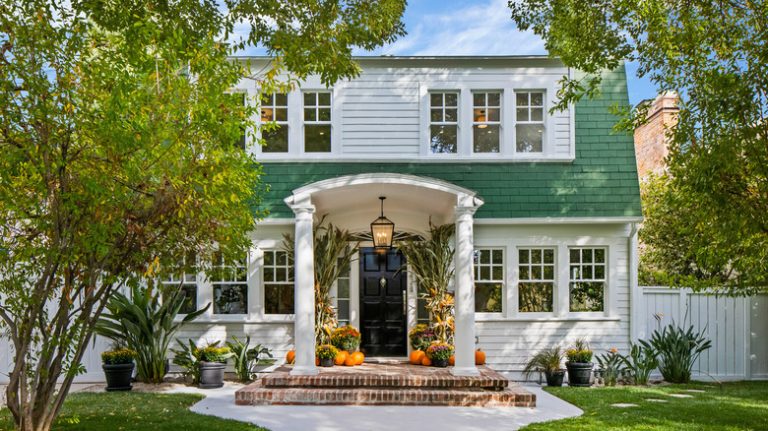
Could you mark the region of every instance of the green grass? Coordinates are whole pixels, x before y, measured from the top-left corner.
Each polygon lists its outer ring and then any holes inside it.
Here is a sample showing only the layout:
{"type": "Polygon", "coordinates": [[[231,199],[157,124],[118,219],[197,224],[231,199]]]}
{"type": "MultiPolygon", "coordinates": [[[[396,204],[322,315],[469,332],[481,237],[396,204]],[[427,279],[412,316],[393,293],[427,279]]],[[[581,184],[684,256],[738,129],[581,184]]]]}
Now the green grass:
{"type": "MultiPolygon", "coordinates": [[[[201,395],[187,394],[154,394],[134,393],[79,393],[71,395],[67,400],[63,410],[52,429],[59,431],[117,431],[144,430],[167,431],[191,430],[230,431],[266,431],[265,429],[246,423],[200,415],[189,411],[190,406],[202,399],[201,395]]],[[[8,409],[1,409],[0,414],[0,430],[13,430],[12,420],[8,409]]]]}
{"type": "Polygon", "coordinates": [[[737,382],[720,385],[712,384],[697,384],[656,387],[574,388],[546,388],[548,392],[577,406],[584,411],[584,415],[577,418],[534,424],[522,429],[526,431],[595,431],[599,430],[654,431],[705,431],[768,430],[768,382],[737,382]],[[694,398],[674,398],[667,395],[674,393],[685,393],[685,389],[704,389],[707,393],[688,393],[694,398]],[[640,407],[626,408],[610,407],[615,403],[633,403],[640,407]],[[668,403],[656,403],[645,401],[650,398],[665,399],[668,403]]]}

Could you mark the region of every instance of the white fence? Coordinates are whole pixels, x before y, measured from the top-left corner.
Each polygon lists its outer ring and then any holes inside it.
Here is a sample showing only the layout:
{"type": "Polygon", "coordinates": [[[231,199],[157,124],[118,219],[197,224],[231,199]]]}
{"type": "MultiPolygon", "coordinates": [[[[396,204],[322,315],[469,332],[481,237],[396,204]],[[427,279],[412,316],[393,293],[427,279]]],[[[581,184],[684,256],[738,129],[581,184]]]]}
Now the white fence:
{"type": "Polygon", "coordinates": [[[664,287],[642,287],[642,296],[636,316],[643,316],[645,322],[638,322],[636,336],[646,338],[658,327],[674,322],[684,326],[693,325],[698,331],[702,331],[712,342],[712,347],[703,353],[694,368],[695,378],[705,380],[710,377],[719,380],[768,379],[768,296],[739,298],[694,293],[688,289],[672,289],[664,287]]]}

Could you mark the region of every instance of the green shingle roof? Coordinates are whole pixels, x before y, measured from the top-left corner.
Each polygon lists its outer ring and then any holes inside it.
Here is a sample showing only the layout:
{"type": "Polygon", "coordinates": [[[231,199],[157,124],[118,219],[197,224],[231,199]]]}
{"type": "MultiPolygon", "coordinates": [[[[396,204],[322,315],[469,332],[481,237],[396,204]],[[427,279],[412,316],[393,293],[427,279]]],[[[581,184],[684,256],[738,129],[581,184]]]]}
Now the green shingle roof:
{"type": "Polygon", "coordinates": [[[625,133],[615,133],[611,130],[618,118],[609,112],[612,105],[628,105],[627,85],[624,67],[605,74],[599,99],[578,101],[575,112],[576,150],[576,161],[565,163],[375,163],[315,162],[263,163],[264,175],[261,180],[271,188],[264,198],[261,208],[268,210],[270,219],[294,217],[292,212],[282,200],[298,187],[324,179],[345,175],[364,173],[393,172],[438,178],[475,191],[486,202],[476,214],[476,218],[579,217],[641,216],[640,196],[633,142],[633,138],[625,133]]]}

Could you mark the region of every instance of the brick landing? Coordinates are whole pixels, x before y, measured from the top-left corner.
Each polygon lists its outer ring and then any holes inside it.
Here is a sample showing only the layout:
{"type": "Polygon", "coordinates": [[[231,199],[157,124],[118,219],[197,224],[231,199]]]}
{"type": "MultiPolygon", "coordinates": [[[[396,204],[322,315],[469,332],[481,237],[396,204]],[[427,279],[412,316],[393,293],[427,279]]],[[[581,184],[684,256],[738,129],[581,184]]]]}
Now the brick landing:
{"type": "Polygon", "coordinates": [[[366,364],[355,367],[343,367],[321,368],[317,376],[290,376],[290,366],[284,366],[254,383],[236,392],[236,404],[241,405],[428,405],[453,406],[479,406],[483,407],[504,406],[535,407],[535,396],[488,367],[479,367],[481,375],[473,377],[458,377],[450,374],[449,368],[442,368],[415,366],[404,363],[388,363],[384,364],[366,364]]]}

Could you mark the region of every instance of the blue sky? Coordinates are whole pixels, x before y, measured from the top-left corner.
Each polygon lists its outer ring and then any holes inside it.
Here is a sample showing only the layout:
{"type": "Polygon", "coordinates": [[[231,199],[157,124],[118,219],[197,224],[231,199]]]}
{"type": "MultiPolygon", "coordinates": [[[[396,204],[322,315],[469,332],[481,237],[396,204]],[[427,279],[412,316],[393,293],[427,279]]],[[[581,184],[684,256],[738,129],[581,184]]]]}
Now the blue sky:
{"type": "MultiPolygon", "coordinates": [[[[532,33],[519,31],[511,19],[506,0],[409,0],[404,16],[404,20],[408,34],[393,43],[372,52],[360,50],[354,53],[358,55],[520,55],[546,54],[543,41],[532,33]]],[[[641,80],[635,76],[637,65],[627,64],[630,103],[634,105],[644,99],[653,98],[656,93],[652,85],[647,79],[641,80]]],[[[264,54],[257,49],[252,49],[247,54],[264,54]]]]}

